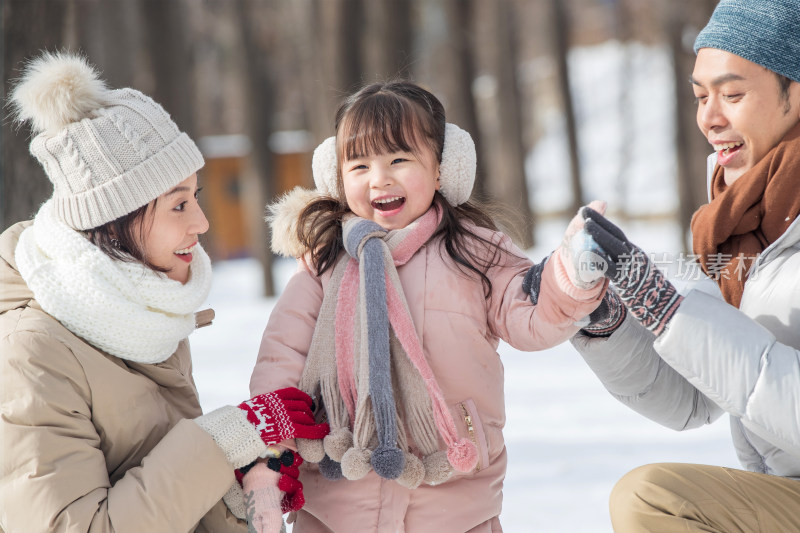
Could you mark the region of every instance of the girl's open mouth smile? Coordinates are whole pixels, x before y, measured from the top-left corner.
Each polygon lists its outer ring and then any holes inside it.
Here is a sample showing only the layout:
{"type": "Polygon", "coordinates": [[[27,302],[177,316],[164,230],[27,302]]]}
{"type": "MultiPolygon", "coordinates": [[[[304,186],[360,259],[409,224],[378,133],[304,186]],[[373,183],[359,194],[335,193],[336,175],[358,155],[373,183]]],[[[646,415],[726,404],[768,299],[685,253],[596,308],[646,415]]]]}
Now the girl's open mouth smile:
{"type": "Polygon", "coordinates": [[[391,197],[386,197],[378,199],[371,201],[371,206],[375,209],[379,211],[385,212],[392,211],[399,209],[405,202],[405,198],[398,196],[393,196],[391,197]]]}

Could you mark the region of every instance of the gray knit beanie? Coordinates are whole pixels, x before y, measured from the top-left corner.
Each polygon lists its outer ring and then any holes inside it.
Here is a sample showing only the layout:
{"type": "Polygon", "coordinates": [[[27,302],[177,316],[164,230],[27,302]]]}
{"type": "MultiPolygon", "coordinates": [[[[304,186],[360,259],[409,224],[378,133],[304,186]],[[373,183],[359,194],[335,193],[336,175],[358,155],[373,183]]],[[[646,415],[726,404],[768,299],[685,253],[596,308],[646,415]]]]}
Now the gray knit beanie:
{"type": "Polygon", "coordinates": [[[203,157],[193,141],[178,128],[161,106],[139,91],[130,88],[110,90],[83,57],[68,53],[45,53],[29,63],[13,92],[11,101],[18,121],[30,121],[35,136],[30,145],[30,151],[41,164],[54,186],[53,200],[58,217],[71,228],[81,230],[95,228],[140,208],[186,179],[204,165],[203,157]]]}
{"type": "Polygon", "coordinates": [[[707,25],[696,38],[694,46],[695,53],[702,48],[714,48],[732,53],[800,83],[800,0],[721,0],[715,9],[707,25]]]}

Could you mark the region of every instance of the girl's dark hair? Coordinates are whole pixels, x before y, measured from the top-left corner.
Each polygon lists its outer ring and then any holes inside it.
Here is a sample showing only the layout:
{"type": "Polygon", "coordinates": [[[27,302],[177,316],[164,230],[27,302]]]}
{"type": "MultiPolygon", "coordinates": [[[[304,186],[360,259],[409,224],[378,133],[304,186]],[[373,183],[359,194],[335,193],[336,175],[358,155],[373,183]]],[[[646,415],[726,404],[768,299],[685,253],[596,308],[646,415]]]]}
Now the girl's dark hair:
{"type": "MultiPolygon", "coordinates": [[[[441,164],[444,143],[445,113],[441,103],[432,93],[406,80],[369,84],[344,100],[337,111],[335,121],[337,160],[341,162],[367,155],[401,151],[418,153],[420,146],[429,146],[441,164]]],[[[441,215],[441,221],[432,238],[441,236],[444,249],[460,270],[475,273],[482,281],[486,298],[491,295],[492,285],[486,273],[490,267],[497,265],[506,251],[500,245],[477,234],[470,225],[498,230],[492,217],[484,207],[472,201],[453,207],[438,190],[434,195],[434,206],[441,215]],[[475,244],[490,253],[484,254],[476,253],[475,244]]],[[[345,197],[340,164],[337,169],[337,198],[325,196],[311,202],[301,212],[297,226],[297,238],[310,250],[311,261],[319,276],[333,266],[344,249],[342,234],[342,217],[351,212],[345,197]]]]}
{"type": "Polygon", "coordinates": [[[109,257],[124,262],[138,262],[155,271],[162,272],[168,272],[166,268],[160,267],[150,262],[141,244],[145,238],[145,216],[147,212],[148,206],[152,205],[154,215],[157,198],[151,204],[147,204],[130,213],[103,225],[83,232],[87,239],[109,257]]]}

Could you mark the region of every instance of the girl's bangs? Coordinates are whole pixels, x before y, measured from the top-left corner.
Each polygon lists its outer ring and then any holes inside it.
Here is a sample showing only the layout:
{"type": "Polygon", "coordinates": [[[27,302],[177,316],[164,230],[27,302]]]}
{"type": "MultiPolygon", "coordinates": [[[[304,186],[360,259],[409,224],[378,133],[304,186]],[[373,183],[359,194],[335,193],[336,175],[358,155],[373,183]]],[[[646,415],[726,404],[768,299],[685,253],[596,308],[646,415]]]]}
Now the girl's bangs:
{"type": "Polygon", "coordinates": [[[414,105],[392,95],[379,93],[353,106],[349,111],[340,135],[341,143],[340,153],[345,161],[365,156],[402,151],[416,153],[419,147],[417,130],[423,124],[414,105]]]}

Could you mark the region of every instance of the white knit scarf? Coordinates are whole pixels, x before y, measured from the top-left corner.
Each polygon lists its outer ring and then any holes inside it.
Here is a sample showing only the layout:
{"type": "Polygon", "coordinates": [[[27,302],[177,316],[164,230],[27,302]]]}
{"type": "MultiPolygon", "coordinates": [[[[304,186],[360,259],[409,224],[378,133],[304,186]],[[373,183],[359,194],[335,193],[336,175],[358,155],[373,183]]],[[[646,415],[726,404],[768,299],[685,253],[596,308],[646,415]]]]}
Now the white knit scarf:
{"type": "Polygon", "coordinates": [[[182,284],[139,263],[127,263],[110,258],[82,234],[68,227],[55,216],[52,201],[48,201],[39,210],[32,225],[22,233],[15,251],[16,262],[20,273],[42,308],[72,332],[103,351],[124,359],[147,364],[163,362],[175,352],[179,342],[195,329],[194,313],[207,297],[211,282],[211,266],[209,257],[199,245],[194,248],[189,282],[182,284]]]}

